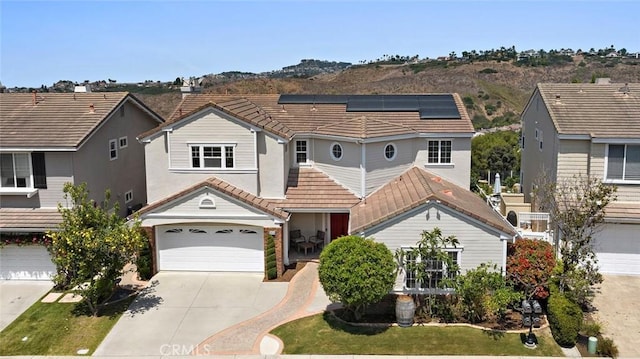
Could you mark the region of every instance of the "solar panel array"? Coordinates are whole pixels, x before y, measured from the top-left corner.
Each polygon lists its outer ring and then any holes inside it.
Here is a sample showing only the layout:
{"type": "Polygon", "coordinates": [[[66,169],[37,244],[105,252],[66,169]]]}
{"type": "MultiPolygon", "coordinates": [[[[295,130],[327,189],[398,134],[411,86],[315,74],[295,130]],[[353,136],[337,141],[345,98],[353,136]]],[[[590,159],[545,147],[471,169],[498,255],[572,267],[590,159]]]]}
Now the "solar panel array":
{"type": "Polygon", "coordinates": [[[452,94],[422,95],[300,95],[284,94],[279,97],[278,104],[346,104],[346,112],[419,112],[420,119],[460,119],[461,117],[452,94]]]}

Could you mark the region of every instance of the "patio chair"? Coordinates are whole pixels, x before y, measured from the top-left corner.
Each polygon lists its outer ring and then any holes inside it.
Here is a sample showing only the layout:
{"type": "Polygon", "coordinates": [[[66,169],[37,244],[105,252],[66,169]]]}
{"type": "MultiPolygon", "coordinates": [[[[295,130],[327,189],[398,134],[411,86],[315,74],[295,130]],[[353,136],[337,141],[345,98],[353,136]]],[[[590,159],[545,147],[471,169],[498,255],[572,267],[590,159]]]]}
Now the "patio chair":
{"type": "Polygon", "coordinates": [[[315,247],[322,248],[325,242],[325,232],[323,231],[318,230],[316,234],[316,235],[310,237],[308,241],[313,244],[314,244],[315,247]]]}
{"type": "Polygon", "coordinates": [[[306,238],[302,235],[300,230],[293,230],[289,232],[289,240],[291,245],[296,247],[297,251],[300,252],[300,244],[307,242],[306,238]]]}

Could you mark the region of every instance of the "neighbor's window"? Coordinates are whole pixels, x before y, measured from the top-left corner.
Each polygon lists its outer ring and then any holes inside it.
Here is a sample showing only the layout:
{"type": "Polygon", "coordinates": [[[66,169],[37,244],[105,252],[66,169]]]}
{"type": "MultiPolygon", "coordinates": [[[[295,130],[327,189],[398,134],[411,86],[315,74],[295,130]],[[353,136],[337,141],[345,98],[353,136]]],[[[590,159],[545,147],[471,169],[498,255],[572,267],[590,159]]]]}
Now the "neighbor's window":
{"type": "Polygon", "coordinates": [[[386,159],[390,161],[394,159],[396,155],[396,148],[394,144],[390,143],[386,145],[384,149],[384,155],[386,159]]]}
{"type": "Polygon", "coordinates": [[[295,145],[295,149],[296,163],[300,164],[301,163],[306,163],[308,159],[308,155],[307,142],[306,140],[296,140],[295,145]]]}
{"type": "Polygon", "coordinates": [[[341,145],[339,143],[336,143],[332,144],[330,153],[332,158],[337,161],[341,159],[343,154],[343,150],[341,145]]]}
{"type": "Polygon", "coordinates": [[[31,153],[4,153],[0,154],[0,187],[5,188],[30,188],[47,189],[45,155],[43,152],[33,152],[31,153]]]}
{"type": "Polygon", "coordinates": [[[124,198],[125,203],[128,203],[132,201],[133,199],[133,194],[132,190],[130,190],[126,192],[125,191],[124,198]]]}
{"type": "Polygon", "coordinates": [[[234,168],[235,161],[234,160],[234,146],[224,145],[193,145],[191,148],[191,164],[192,168],[234,168]]]}
{"type": "Polygon", "coordinates": [[[612,180],[617,180],[640,181],[640,145],[608,145],[607,179],[612,180]]]}
{"type": "Polygon", "coordinates": [[[124,148],[128,147],[128,138],[125,136],[119,138],[119,148],[124,148]]]}
{"type": "Polygon", "coordinates": [[[118,158],[118,153],[117,142],[119,142],[115,139],[111,139],[113,140],[109,140],[109,156],[110,160],[114,160],[118,158]]]}
{"type": "Polygon", "coordinates": [[[457,269],[460,259],[460,250],[446,250],[456,268],[447,268],[445,261],[427,258],[425,259],[414,257],[409,253],[406,254],[404,267],[406,275],[405,278],[405,287],[409,289],[422,290],[427,290],[442,289],[442,280],[446,278],[454,279],[457,274],[457,269]],[[417,271],[423,271],[422,275],[417,271]]]}
{"type": "Polygon", "coordinates": [[[428,163],[433,164],[447,164],[451,163],[451,158],[452,140],[428,140],[428,163]]]}

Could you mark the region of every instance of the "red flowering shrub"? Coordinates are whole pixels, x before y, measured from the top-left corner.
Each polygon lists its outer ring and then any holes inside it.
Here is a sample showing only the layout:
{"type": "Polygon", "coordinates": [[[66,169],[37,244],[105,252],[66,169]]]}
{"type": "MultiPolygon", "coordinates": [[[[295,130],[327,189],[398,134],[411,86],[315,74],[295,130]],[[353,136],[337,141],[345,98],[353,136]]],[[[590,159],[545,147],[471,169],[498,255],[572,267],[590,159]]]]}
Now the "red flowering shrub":
{"type": "Polygon", "coordinates": [[[515,287],[523,291],[527,298],[540,299],[546,299],[549,295],[548,283],[556,263],[553,252],[553,247],[547,242],[529,239],[518,240],[513,244],[509,246],[507,260],[507,280],[512,283],[515,287]]]}
{"type": "Polygon", "coordinates": [[[7,245],[16,245],[20,246],[29,245],[43,245],[47,247],[51,246],[51,240],[46,234],[42,233],[0,233],[0,246],[7,245]]]}

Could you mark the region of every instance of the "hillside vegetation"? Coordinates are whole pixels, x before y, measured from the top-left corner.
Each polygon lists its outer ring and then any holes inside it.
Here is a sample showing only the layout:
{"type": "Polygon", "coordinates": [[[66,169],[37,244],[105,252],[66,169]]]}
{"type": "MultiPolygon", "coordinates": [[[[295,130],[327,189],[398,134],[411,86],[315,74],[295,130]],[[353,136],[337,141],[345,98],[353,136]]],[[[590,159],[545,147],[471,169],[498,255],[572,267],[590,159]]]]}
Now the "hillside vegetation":
{"type": "MultiPolygon", "coordinates": [[[[455,92],[464,98],[467,109],[477,128],[488,127],[517,122],[520,114],[537,83],[544,82],[558,82],[562,83],[577,82],[588,83],[599,77],[608,77],[614,83],[640,82],[640,66],[637,62],[615,63],[592,61],[585,62],[577,55],[573,62],[549,66],[518,66],[510,62],[485,61],[479,62],[443,62],[391,65],[369,64],[357,65],[343,71],[318,75],[307,78],[266,78],[246,79],[220,84],[213,84],[204,88],[204,92],[224,94],[288,93],[309,94],[315,93],[330,94],[390,94],[423,93],[448,93],[455,92]]],[[[180,100],[180,93],[171,93],[160,95],[139,95],[142,100],[163,116],[168,117],[180,100]]]]}

